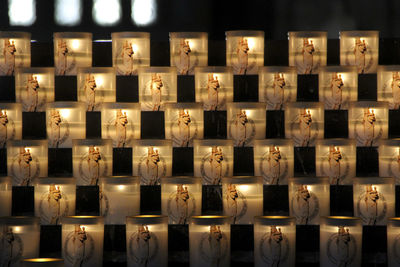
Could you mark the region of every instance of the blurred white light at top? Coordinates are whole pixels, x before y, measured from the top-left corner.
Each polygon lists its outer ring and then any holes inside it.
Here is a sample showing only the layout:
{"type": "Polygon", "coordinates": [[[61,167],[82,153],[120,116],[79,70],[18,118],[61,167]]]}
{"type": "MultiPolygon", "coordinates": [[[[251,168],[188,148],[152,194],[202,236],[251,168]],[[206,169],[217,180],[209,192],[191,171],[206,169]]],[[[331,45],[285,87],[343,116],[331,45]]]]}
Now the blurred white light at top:
{"type": "Polygon", "coordinates": [[[67,26],[74,26],[80,23],[81,22],[82,10],[82,4],[81,0],[56,0],[55,5],[55,20],[57,24],[67,26]]]}
{"type": "Polygon", "coordinates": [[[121,7],[120,0],[94,0],[92,12],[93,17],[95,22],[100,25],[105,26],[110,26],[115,24],[119,22],[121,18],[121,7]]]}
{"type": "Polygon", "coordinates": [[[36,4],[35,0],[9,0],[8,2],[9,6],[8,13],[10,24],[10,25],[17,26],[29,26],[33,24],[35,22],[36,18],[36,4]]]}
{"type": "Polygon", "coordinates": [[[132,0],[132,8],[131,15],[132,19],[136,25],[141,26],[145,26],[150,24],[154,22],[156,18],[156,8],[157,8],[155,0],[132,0]]]}

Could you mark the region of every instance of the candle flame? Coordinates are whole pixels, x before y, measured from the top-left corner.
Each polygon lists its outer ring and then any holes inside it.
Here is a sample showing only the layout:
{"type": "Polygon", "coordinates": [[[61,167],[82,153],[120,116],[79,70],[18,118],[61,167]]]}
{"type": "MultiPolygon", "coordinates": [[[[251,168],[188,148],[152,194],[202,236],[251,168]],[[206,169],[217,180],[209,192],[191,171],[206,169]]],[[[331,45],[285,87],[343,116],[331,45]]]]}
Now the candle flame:
{"type": "Polygon", "coordinates": [[[136,44],[132,44],[132,49],[135,54],[136,54],[138,50],[139,50],[137,45],[136,44]]]}
{"type": "Polygon", "coordinates": [[[68,109],[62,109],[59,111],[62,117],[64,118],[68,118],[70,115],[70,110],[68,109]]]}
{"type": "Polygon", "coordinates": [[[98,77],[95,79],[97,87],[98,86],[99,86],[103,85],[104,81],[102,77],[100,77],[102,76],[98,77]]]}
{"type": "Polygon", "coordinates": [[[72,48],[77,49],[78,49],[80,45],[80,41],[78,40],[73,40],[72,43],[72,48]]]}

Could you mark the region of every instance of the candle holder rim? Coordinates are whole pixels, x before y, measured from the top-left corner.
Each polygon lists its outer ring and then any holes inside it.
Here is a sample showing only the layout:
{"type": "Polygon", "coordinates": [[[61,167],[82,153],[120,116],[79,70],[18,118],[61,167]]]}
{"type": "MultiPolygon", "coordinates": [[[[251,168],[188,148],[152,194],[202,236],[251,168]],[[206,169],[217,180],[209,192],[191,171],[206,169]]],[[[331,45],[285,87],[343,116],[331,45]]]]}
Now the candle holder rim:
{"type": "Polygon", "coordinates": [[[175,38],[208,38],[208,32],[204,32],[200,31],[199,32],[195,31],[191,32],[184,31],[182,32],[169,32],[169,37],[170,39],[175,38]]]}
{"type": "Polygon", "coordinates": [[[329,177],[320,177],[314,176],[312,177],[290,177],[288,178],[289,182],[289,184],[298,184],[315,185],[313,184],[322,185],[328,185],[329,183],[329,177]]]}
{"type": "Polygon", "coordinates": [[[237,108],[241,108],[246,109],[244,108],[255,109],[257,108],[266,109],[266,103],[260,102],[228,102],[230,103],[226,103],[227,109],[227,110],[237,108]]]}
{"type": "Polygon", "coordinates": [[[260,37],[265,38],[265,32],[260,30],[228,30],[230,31],[225,31],[225,36],[228,37],[260,37]]]}
{"type": "Polygon", "coordinates": [[[202,180],[202,178],[201,177],[187,176],[172,176],[168,177],[162,177],[161,180],[161,185],[166,184],[201,184],[202,180]]]}
{"type": "Polygon", "coordinates": [[[159,223],[167,224],[168,222],[168,216],[164,215],[136,215],[134,216],[126,216],[126,224],[132,223],[133,224],[141,223],[150,224],[161,224],[159,223]]]}
{"type": "Polygon", "coordinates": [[[348,72],[353,72],[358,75],[357,68],[357,66],[350,65],[348,66],[321,66],[318,68],[319,72],[319,75],[324,72],[324,73],[339,72],[347,73],[348,72]]]}
{"type": "Polygon", "coordinates": [[[174,76],[176,75],[177,71],[176,67],[172,66],[153,66],[149,67],[139,67],[138,70],[138,75],[150,73],[148,74],[157,73],[163,73],[170,74],[170,73],[174,76]]]}
{"type": "Polygon", "coordinates": [[[21,110],[22,108],[22,104],[20,103],[11,103],[3,102],[1,103],[0,104],[0,109],[13,109],[13,111],[16,110],[21,110]]]}
{"type": "Polygon", "coordinates": [[[227,139],[194,139],[193,142],[194,146],[232,146],[233,148],[233,140],[227,139]]]}
{"type": "Polygon", "coordinates": [[[232,216],[214,215],[201,215],[199,216],[192,216],[189,218],[189,222],[190,224],[205,225],[222,224],[226,223],[231,224],[233,219],[233,217],[232,216]]]}
{"type": "Polygon", "coordinates": [[[116,71],[115,67],[77,67],[77,76],[80,74],[115,74],[116,72],[116,71]]]}
{"type": "Polygon", "coordinates": [[[111,33],[111,37],[112,39],[129,38],[150,38],[150,32],[146,32],[136,31],[135,32],[131,31],[124,31],[120,32],[113,32],[111,33]]]}
{"type": "Polygon", "coordinates": [[[378,39],[379,37],[380,31],[374,30],[362,30],[358,31],[340,31],[339,33],[339,39],[341,39],[340,37],[374,37],[377,35],[378,39]]]}
{"type": "Polygon", "coordinates": [[[95,139],[73,139],[72,142],[73,146],[85,146],[89,145],[98,146],[108,146],[106,145],[112,146],[113,139],[105,139],[97,138],[95,139]]]}
{"type": "Polygon", "coordinates": [[[35,224],[39,225],[40,221],[40,219],[39,217],[27,216],[4,216],[0,217],[0,225],[30,225],[35,224]]]}
{"type": "Polygon", "coordinates": [[[377,73],[380,72],[396,71],[400,71],[400,65],[378,65],[377,68],[377,73]]]}
{"type": "Polygon", "coordinates": [[[362,222],[361,218],[353,216],[321,216],[320,219],[320,225],[324,223],[329,225],[340,226],[358,226],[356,225],[362,226],[362,222]]]}
{"type": "Polygon", "coordinates": [[[18,74],[47,74],[54,75],[55,69],[54,67],[16,67],[15,69],[15,73],[18,74]]]}
{"type": "Polygon", "coordinates": [[[103,183],[106,184],[122,184],[120,185],[135,183],[140,183],[140,177],[138,176],[109,176],[105,177],[100,177],[99,180],[99,184],[103,183]]]}
{"type": "Polygon", "coordinates": [[[259,176],[235,176],[231,177],[222,177],[221,180],[222,184],[226,183],[237,184],[250,184],[248,183],[254,184],[258,184],[262,185],[262,183],[263,177],[259,176]]]}
{"type": "Polygon", "coordinates": [[[349,101],[349,109],[352,108],[384,108],[388,109],[388,107],[389,103],[386,101],[349,101]]]}
{"type": "Polygon", "coordinates": [[[313,108],[320,108],[322,109],[324,107],[324,103],[322,102],[289,102],[285,104],[285,108],[306,108],[304,109],[313,108]]]}
{"type": "Polygon", "coordinates": [[[37,263],[50,262],[64,262],[64,259],[60,258],[28,258],[20,260],[23,262],[33,262],[31,263],[35,262],[37,263]]]}
{"type": "Polygon", "coordinates": [[[205,73],[213,73],[215,72],[220,73],[229,74],[233,75],[233,68],[229,66],[198,66],[200,67],[195,67],[194,71],[196,76],[196,74],[205,73]]]}
{"type": "Polygon", "coordinates": [[[18,31],[0,31],[0,37],[1,39],[6,38],[16,38],[27,39],[25,38],[31,39],[31,34],[30,32],[18,31]]]}
{"type": "Polygon", "coordinates": [[[288,31],[288,37],[303,38],[314,38],[318,37],[327,38],[328,32],[326,31],[288,31]]]}
{"type": "Polygon", "coordinates": [[[258,67],[258,71],[259,75],[265,73],[275,72],[292,73],[296,73],[296,78],[297,76],[297,68],[293,66],[261,66],[263,67],[258,67]]]}
{"type": "Polygon", "coordinates": [[[295,225],[296,223],[296,218],[292,216],[280,216],[275,215],[271,216],[256,216],[255,215],[254,220],[255,225],[256,223],[262,225],[295,225]]]}
{"type": "Polygon", "coordinates": [[[48,146],[48,141],[47,139],[39,140],[34,140],[23,139],[19,140],[8,140],[7,143],[7,147],[14,146],[20,147],[21,146],[36,146],[34,147],[48,146]]]}
{"type": "Polygon", "coordinates": [[[374,184],[390,184],[394,185],[395,183],[395,178],[393,177],[354,177],[353,180],[353,185],[359,184],[357,185],[374,184]]]}
{"type": "Polygon", "coordinates": [[[92,33],[88,32],[54,32],[53,34],[53,38],[56,39],[68,38],[69,39],[85,39],[89,38],[92,39],[93,35],[92,33]]]}
{"type": "Polygon", "coordinates": [[[45,103],[46,109],[63,108],[81,108],[85,109],[86,105],[84,102],[74,101],[55,101],[57,102],[45,103]]]}
{"type": "Polygon", "coordinates": [[[102,111],[108,109],[136,109],[140,110],[140,103],[136,102],[117,102],[119,103],[113,102],[106,102],[102,104],[102,111]]]}
{"type": "Polygon", "coordinates": [[[391,138],[393,139],[388,139],[380,140],[379,142],[379,146],[400,146],[400,138],[391,138]]]}
{"type": "Polygon", "coordinates": [[[9,182],[7,183],[12,183],[12,177],[10,176],[0,176],[0,183],[9,182]]]}
{"type": "Polygon", "coordinates": [[[355,139],[339,138],[333,138],[331,139],[317,139],[316,142],[316,146],[319,145],[323,145],[325,146],[332,145],[336,146],[337,145],[343,146],[356,145],[356,141],[355,139]]]}
{"type": "Polygon", "coordinates": [[[137,139],[132,141],[132,147],[137,146],[171,146],[172,149],[172,140],[168,139],[137,139]]]}
{"type": "MultiPolygon", "coordinates": [[[[199,102],[181,102],[179,103],[165,103],[165,110],[170,109],[201,109],[201,111],[203,111],[203,104],[199,102]]],[[[204,112],[200,112],[202,113],[204,112]]]]}
{"type": "Polygon", "coordinates": [[[61,224],[104,224],[104,217],[102,216],[65,216],[61,218],[61,224]]]}
{"type": "Polygon", "coordinates": [[[400,227],[400,217],[390,217],[392,218],[388,218],[388,222],[387,224],[391,226],[400,227]]]}
{"type": "Polygon", "coordinates": [[[286,146],[293,146],[293,140],[291,139],[286,139],[283,138],[279,139],[260,139],[254,140],[254,147],[259,146],[269,146],[273,145],[286,146]]]}
{"type": "Polygon", "coordinates": [[[52,184],[61,185],[67,185],[76,184],[76,178],[74,177],[37,177],[33,179],[32,184],[37,185],[48,185],[52,184]]]}

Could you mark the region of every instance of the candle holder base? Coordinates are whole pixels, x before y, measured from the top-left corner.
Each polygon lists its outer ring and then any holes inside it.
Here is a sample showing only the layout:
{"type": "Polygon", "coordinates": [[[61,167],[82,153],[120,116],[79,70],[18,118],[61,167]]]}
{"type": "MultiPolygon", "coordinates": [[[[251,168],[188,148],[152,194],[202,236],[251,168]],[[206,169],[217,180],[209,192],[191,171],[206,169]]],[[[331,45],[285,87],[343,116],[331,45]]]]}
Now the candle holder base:
{"type": "Polygon", "coordinates": [[[12,216],[34,216],[34,187],[32,186],[13,186],[12,189],[12,216]]]}
{"type": "Polygon", "coordinates": [[[116,101],[119,102],[138,102],[139,97],[138,94],[138,76],[116,76],[116,101]]]}
{"type": "Polygon", "coordinates": [[[180,102],[195,102],[195,83],[194,76],[192,75],[178,75],[177,78],[177,101],[180,102]]]}
{"type": "Polygon", "coordinates": [[[282,216],[289,216],[289,206],[288,185],[263,185],[263,193],[264,197],[263,202],[263,210],[264,208],[263,214],[266,216],[273,216],[277,215],[282,216]]]}
{"type": "Polygon", "coordinates": [[[282,110],[274,110],[272,111],[268,110],[267,112],[266,110],[266,138],[284,138],[285,136],[285,131],[284,126],[285,122],[284,117],[284,111],[282,110]]]}
{"type": "Polygon", "coordinates": [[[234,75],[234,102],[258,102],[258,75],[234,75]]]}
{"type": "Polygon", "coordinates": [[[22,131],[23,139],[46,139],[46,116],[45,112],[23,112],[22,115],[22,131]]]}
{"type": "Polygon", "coordinates": [[[221,139],[226,139],[227,137],[227,112],[225,111],[204,111],[204,139],[214,139],[212,138],[221,139]]]}

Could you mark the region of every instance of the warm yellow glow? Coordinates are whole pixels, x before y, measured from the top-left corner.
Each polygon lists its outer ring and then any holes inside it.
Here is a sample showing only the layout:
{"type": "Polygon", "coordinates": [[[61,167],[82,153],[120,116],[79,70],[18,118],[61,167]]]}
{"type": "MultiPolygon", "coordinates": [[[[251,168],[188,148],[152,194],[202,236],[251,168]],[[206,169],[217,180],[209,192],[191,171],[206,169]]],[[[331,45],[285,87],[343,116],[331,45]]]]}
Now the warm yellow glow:
{"type": "Polygon", "coordinates": [[[195,42],[194,41],[189,39],[190,40],[184,40],[189,42],[189,46],[191,50],[194,49],[195,45],[195,42]]]}
{"type": "Polygon", "coordinates": [[[68,118],[70,115],[70,110],[68,109],[60,109],[59,111],[61,116],[64,118],[68,118]]]}
{"type": "Polygon", "coordinates": [[[96,84],[98,86],[102,86],[104,82],[103,77],[101,76],[99,76],[95,78],[96,84]]]}
{"type": "Polygon", "coordinates": [[[22,230],[22,228],[18,226],[16,226],[12,228],[13,232],[16,233],[20,233],[22,230]]]}
{"type": "Polygon", "coordinates": [[[308,191],[311,191],[311,186],[307,185],[306,187],[308,191]]]}
{"type": "Polygon", "coordinates": [[[75,40],[72,41],[72,48],[77,49],[78,49],[80,45],[80,41],[75,39],[75,40]]]}
{"type": "Polygon", "coordinates": [[[139,50],[137,45],[136,44],[132,44],[132,49],[134,53],[137,53],[138,51],[139,50]]]}
{"type": "Polygon", "coordinates": [[[59,262],[63,261],[63,259],[53,258],[34,258],[32,259],[24,259],[23,262],[59,262]]]}
{"type": "Polygon", "coordinates": [[[125,187],[124,185],[118,185],[118,190],[122,191],[126,188],[125,187]]]}
{"type": "Polygon", "coordinates": [[[252,50],[254,48],[255,44],[255,39],[253,38],[246,38],[248,43],[249,50],[252,50]]]}
{"type": "Polygon", "coordinates": [[[33,77],[36,78],[39,83],[42,81],[43,77],[42,75],[34,74],[33,77]]]}
{"type": "Polygon", "coordinates": [[[126,116],[128,111],[126,110],[121,110],[122,114],[126,116]]]}
{"type": "Polygon", "coordinates": [[[369,113],[370,113],[374,114],[375,112],[375,110],[371,108],[369,108],[369,113]]]}
{"type": "Polygon", "coordinates": [[[238,190],[245,193],[249,191],[250,187],[249,185],[238,185],[237,187],[240,189],[238,190]]]}

